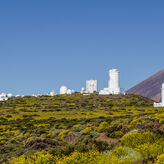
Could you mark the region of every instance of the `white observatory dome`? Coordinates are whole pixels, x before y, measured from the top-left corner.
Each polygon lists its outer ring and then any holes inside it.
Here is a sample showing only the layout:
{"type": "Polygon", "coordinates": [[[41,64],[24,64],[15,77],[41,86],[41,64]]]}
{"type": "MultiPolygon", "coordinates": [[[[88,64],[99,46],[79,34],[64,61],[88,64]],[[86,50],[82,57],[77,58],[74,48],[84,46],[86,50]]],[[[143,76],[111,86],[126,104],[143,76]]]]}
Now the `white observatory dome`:
{"type": "Polygon", "coordinates": [[[51,91],[50,94],[50,96],[55,96],[55,92],[53,91],[51,91]]]}
{"type": "Polygon", "coordinates": [[[6,96],[7,98],[7,94],[5,93],[1,93],[1,97],[5,98],[6,96]]]}
{"type": "Polygon", "coordinates": [[[72,94],[72,92],[69,88],[67,91],[67,94],[72,94]]]}
{"type": "Polygon", "coordinates": [[[60,89],[60,94],[67,94],[67,90],[68,90],[66,86],[62,86],[60,89]]]}

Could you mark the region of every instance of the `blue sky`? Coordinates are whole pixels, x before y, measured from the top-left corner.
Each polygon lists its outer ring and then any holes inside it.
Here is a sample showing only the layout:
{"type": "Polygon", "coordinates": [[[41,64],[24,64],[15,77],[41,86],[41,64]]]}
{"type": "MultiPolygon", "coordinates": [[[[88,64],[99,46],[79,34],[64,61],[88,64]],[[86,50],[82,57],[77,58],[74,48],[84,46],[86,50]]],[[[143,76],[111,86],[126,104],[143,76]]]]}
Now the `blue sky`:
{"type": "Polygon", "coordinates": [[[65,85],[72,89],[78,90],[85,85],[86,80],[92,78],[97,79],[99,83],[99,90],[107,86],[109,68],[119,68],[121,75],[121,87],[127,89],[164,68],[164,0],[150,0],[60,0],[0,0],[0,88],[0,92],[10,92],[14,94],[23,94],[28,95],[34,93],[46,93],[52,90],[58,92],[61,85],[65,85]]]}

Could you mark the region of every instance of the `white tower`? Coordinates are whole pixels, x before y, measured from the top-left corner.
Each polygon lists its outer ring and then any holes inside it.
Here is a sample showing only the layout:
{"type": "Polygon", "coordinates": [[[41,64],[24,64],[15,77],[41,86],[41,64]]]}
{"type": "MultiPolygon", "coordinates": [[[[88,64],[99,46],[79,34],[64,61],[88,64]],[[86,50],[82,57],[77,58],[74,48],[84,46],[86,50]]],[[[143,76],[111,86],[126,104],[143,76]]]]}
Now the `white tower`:
{"type": "Polygon", "coordinates": [[[164,103],[164,82],[162,85],[161,94],[161,99],[163,105],[164,103]]]}
{"type": "Polygon", "coordinates": [[[116,69],[113,69],[109,70],[109,79],[110,79],[108,83],[108,87],[111,94],[120,94],[121,90],[120,89],[120,77],[119,79],[120,72],[116,69]]]}
{"type": "Polygon", "coordinates": [[[120,74],[119,71],[116,69],[113,69],[109,70],[109,80],[110,78],[109,82],[108,86],[109,85],[108,87],[111,89],[115,89],[119,88],[119,80],[120,82],[119,75],[120,74]]]}
{"type": "Polygon", "coordinates": [[[103,90],[100,90],[99,94],[105,95],[108,94],[125,94],[125,92],[123,88],[120,88],[120,72],[116,69],[113,69],[109,70],[109,75],[108,88],[104,88],[103,90]]]}
{"type": "Polygon", "coordinates": [[[98,88],[98,84],[97,80],[87,80],[86,83],[86,90],[88,93],[92,93],[97,92],[98,88]]]}

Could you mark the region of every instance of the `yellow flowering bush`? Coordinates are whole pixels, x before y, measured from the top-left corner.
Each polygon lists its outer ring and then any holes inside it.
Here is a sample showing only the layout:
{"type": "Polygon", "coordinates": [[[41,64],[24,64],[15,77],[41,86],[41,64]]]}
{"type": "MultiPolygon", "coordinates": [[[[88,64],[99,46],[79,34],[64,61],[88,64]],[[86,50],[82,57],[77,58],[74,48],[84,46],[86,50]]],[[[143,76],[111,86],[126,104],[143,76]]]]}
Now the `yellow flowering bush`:
{"type": "Polygon", "coordinates": [[[139,160],[142,158],[140,154],[140,153],[135,150],[134,149],[122,146],[119,146],[117,147],[113,150],[111,152],[110,157],[115,156],[120,159],[126,159],[130,160],[134,162],[134,161],[139,160]]]}
{"type": "Polygon", "coordinates": [[[58,158],[56,156],[56,158],[52,155],[43,151],[44,152],[37,153],[34,155],[32,155],[27,157],[24,155],[21,156],[17,158],[15,158],[8,163],[13,164],[45,164],[56,163],[56,162],[58,158]]]}
{"type": "Polygon", "coordinates": [[[62,130],[64,131],[60,132],[58,136],[62,139],[67,135],[71,134],[72,132],[68,130],[62,130]]]}
{"type": "Polygon", "coordinates": [[[95,126],[89,126],[91,127],[87,127],[81,132],[84,134],[88,134],[90,132],[95,130],[95,126]]]}
{"type": "Polygon", "coordinates": [[[164,143],[157,143],[149,144],[151,143],[146,143],[141,145],[140,146],[139,144],[135,150],[139,152],[140,152],[140,155],[141,153],[143,157],[151,156],[152,154],[157,155],[164,153],[164,143]]]}
{"type": "Polygon", "coordinates": [[[159,122],[159,124],[164,124],[164,119],[160,119],[159,122]]]}
{"type": "Polygon", "coordinates": [[[103,122],[101,123],[100,124],[98,128],[97,126],[97,131],[100,132],[102,132],[108,129],[109,128],[109,124],[107,122],[103,122]]]}
{"type": "Polygon", "coordinates": [[[155,164],[163,164],[164,162],[164,154],[159,155],[157,158],[157,162],[156,160],[155,164]]]}
{"type": "Polygon", "coordinates": [[[141,145],[147,143],[153,143],[158,139],[155,134],[154,134],[151,132],[139,132],[136,131],[128,133],[123,136],[121,141],[124,146],[125,144],[125,146],[134,148],[138,146],[139,145],[141,145]]]}
{"type": "Polygon", "coordinates": [[[23,155],[19,157],[15,158],[8,163],[10,164],[132,164],[134,161],[134,159],[130,159],[124,158],[126,159],[120,159],[113,155],[112,157],[110,154],[106,153],[102,153],[94,151],[90,151],[85,153],[81,153],[76,151],[74,152],[68,156],[58,157],[59,156],[54,156],[48,153],[44,152],[36,153],[35,155],[27,156],[27,157],[23,155]]]}

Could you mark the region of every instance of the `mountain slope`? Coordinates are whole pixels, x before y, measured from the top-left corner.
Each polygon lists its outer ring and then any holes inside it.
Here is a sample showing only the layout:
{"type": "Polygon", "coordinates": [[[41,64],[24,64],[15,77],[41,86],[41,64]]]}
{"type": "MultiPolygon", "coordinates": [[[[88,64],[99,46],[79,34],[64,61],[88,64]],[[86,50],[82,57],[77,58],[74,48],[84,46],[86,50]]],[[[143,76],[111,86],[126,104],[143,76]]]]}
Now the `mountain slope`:
{"type": "Polygon", "coordinates": [[[133,87],[126,92],[129,94],[135,94],[145,96],[145,97],[153,99],[155,101],[159,102],[161,98],[161,86],[163,82],[164,84],[164,70],[161,70],[161,71],[150,77],[137,85],[133,87]]]}

